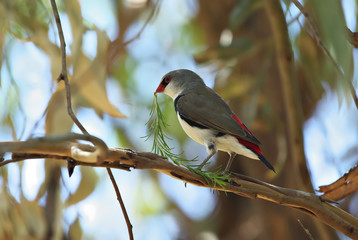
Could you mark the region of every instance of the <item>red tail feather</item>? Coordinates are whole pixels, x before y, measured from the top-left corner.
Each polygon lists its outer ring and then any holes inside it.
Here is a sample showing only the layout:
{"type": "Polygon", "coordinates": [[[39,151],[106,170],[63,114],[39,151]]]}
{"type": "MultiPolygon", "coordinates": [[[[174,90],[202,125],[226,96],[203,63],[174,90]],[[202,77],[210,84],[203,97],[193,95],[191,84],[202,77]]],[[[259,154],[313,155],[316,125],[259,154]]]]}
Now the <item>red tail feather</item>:
{"type": "MultiPolygon", "coordinates": [[[[276,173],[275,169],[274,168],[266,159],[263,155],[258,145],[255,144],[245,140],[238,138],[237,137],[238,142],[249,149],[254,152],[261,161],[270,169],[276,173]]],[[[231,114],[231,117],[237,121],[252,137],[253,135],[248,129],[241,121],[238,117],[233,114],[231,114]]]]}
{"type": "Polygon", "coordinates": [[[249,130],[244,124],[236,115],[232,114],[231,113],[231,117],[235,119],[251,136],[252,134],[249,130]]]}
{"type": "Polygon", "coordinates": [[[243,146],[247,147],[256,153],[256,154],[261,155],[262,155],[262,153],[259,147],[259,146],[256,145],[252,143],[242,139],[237,138],[237,140],[238,140],[240,144],[245,145],[243,146]]]}

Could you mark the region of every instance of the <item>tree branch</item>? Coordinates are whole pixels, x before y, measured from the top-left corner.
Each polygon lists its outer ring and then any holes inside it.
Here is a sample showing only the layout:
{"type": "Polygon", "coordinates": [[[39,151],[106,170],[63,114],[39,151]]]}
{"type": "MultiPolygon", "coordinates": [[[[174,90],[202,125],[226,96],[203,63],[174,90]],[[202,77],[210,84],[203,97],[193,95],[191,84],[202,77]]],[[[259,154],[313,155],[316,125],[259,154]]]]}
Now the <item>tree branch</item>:
{"type": "Polygon", "coordinates": [[[64,141],[63,136],[56,142],[53,136],[48,142],[47,137],[23,142],[0,142],[0,151],[3,155],[6,152],[13,152],[12,159],[1,162],[0,167],[12,162],[18,161],[17,157],[24,159],[24,155],[28,158],[45,157],[46,155],[57,156],[54,160],[72,159],[76,165],[110,168],[116,168],[124,170],[137,169],[149,169],[157,171],[190,184],[225,192],[230,192],[237,195],[255,199],[261,199],[292,208],[296,209],[315,218],[348,236],[353,239],[358,239],[358,220],[348,213],[332,204],[333,201],[315,194],[276,186],[250,177],[232,173],[225,187],[215,186],[211,183],[206,181],[203,177],[192,172],[185,168],[173,164],[165,158],[155,154],[147,152],[136,152],[130,149],[114,148],[108,148],[105,159],[101,162],[93,163],[82,158],[80,161],[73,156],[71,149],[75,148],[79,148],[83,151],[87,151],[91,153],[96,152],[96,146],[82,144],[72,141],[64,141]]]}
{"type": "Polygon", "coordinates": [[[276,49],[277,60],[282,88],[283,99],[285,107],[286,118],[288,133],[288,138],[289,146],[291,147],[293,164],[296,164],[297,178],[299,184],[304,190],[313,192],[313,188],[311,183],[309,174],[307,169],[306,160],[304,153],[303,140],[303,132],[302,128],[303,122],[302,109],[297,90],[297,83],[294,72],[294,58],[293,53],[288,35],[288,31],[286,21],[279,0],[266,0],[266,8],[271,25],[276,49]]]}
{"type": "MultiPolygon", "coordinates": [[[[78,126],[82,133],[88,136],[89,134],[87,130],[83,126],[77,118],[72,109],[71,96],[71,89],[69,81],[67,72],[66,57],[66,45],[60,19],[55,0],[51,0],[51,3],[56,23],[59,35],[61,52],[62,69],[57,81],[64,80],[65,84],[67,105],[67,110],[69,115],[74,123],[78,126]]],[[[119,189],[115,181],[112,173],[110,168],[107,168],[107,172],[111,180],[112,184],[114,188],[119,202],[124,215],[127,226],[130,239],[132,240],[133,238],[132,226],[129,219],[122,199],[120,193],[119,189]]],[[[68,167],[69,175],[71,176],[75,165],[71,162],[68,162],[68,167]]],[[[77,153],[80,155],[84,153],[78,149],[77,153]]],[[[103,153],[103,148],[97,148],[97,149],[103,153]]],[[[97,160],[101,160],[100,156],[98,156],[97,160]]],[[[78,160],[78,155],[77,158],[78,160]]]]}
{"type": "MultiPolygon", "coordinates": [[[[294,170],[295,170],[296,179],[302,189],[309,192],[314,192],[307,166],[303,143],[303,132],[302,128],[303,124],[303,113],[297,85],[297,81],[295,77],[294,56],[289,38],[286,20],[279,0],[266,0],[266,7],[273,34],[275,44],[278,67],[279,71],[286,117],[288,141],[291,152],[292,161],[295,166],[294,170]]],[[[336,239],[333,234],[329,232],[329,229],[320,224],[315,222],[316,227],[323,239],[336,239]]]]}

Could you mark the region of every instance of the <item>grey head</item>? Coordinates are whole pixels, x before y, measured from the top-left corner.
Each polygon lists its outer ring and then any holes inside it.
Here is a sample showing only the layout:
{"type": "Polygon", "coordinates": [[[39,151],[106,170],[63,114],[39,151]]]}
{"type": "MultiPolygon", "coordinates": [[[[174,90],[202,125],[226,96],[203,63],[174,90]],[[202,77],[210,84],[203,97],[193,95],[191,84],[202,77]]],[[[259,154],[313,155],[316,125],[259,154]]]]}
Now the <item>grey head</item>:
{"type": "Polygon", "coordinates": [[[198,75],[194,72],[190,70],[184,69],[178,69],[180,70],[176,70],[169,72],[163,76],[161,82],[156,91],[158,93],[162,92],[174,99],[180,94],[189,91],[195,90],[199,88],[199,89],[204,87],[205,88],[206,86],[204,82],[199,75],[198,75]]]}

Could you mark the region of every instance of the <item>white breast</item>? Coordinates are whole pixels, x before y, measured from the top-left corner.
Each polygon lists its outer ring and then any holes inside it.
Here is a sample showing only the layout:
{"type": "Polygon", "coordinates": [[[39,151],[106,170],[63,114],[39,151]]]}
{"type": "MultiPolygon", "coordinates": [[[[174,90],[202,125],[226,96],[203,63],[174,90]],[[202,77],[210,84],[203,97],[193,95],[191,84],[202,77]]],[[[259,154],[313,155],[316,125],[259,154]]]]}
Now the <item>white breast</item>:
{"type": "Polygon", "coordinates": [[[207,145],[205,144],[213,138],[212,130],[206,129],[202,129],[195,127],[190,126],[190,125],[180,118],[179,114],[177,114],[178,119],[183,129],[187,135],[195,141],[205,146],[207,145]]]}

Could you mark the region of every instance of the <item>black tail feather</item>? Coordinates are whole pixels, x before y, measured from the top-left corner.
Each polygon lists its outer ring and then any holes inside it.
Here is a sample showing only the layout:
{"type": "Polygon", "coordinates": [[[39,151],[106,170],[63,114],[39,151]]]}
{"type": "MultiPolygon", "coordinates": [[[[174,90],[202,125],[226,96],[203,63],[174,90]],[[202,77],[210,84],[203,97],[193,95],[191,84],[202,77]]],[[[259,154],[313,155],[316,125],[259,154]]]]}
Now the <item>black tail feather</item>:
{"type": "Polygon", "coordinates": [[[258,158],[271,170],[276,173],[275,169],[274,168],[263,155],[259,154],[257,154],[258,158]]]}

